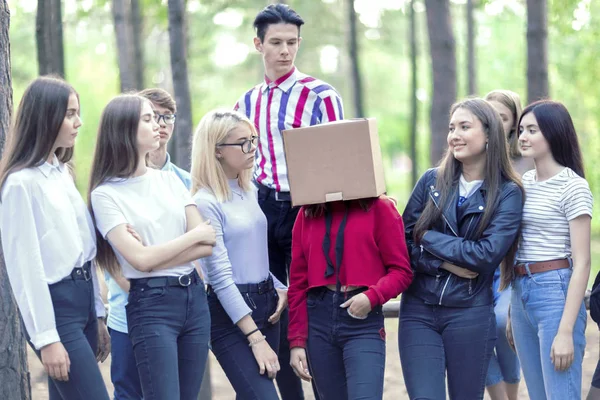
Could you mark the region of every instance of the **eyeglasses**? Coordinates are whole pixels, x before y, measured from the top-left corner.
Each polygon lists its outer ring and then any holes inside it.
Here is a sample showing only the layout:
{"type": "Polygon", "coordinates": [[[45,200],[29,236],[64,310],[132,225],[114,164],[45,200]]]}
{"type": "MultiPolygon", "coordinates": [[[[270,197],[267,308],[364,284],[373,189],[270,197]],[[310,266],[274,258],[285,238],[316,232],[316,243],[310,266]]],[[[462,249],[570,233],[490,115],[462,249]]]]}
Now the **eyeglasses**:
{"type": "Polygon", "coordinates": [[[159,123],[162,118],[166,125],[171,125],[175,124],[176,114],[162,114],[154,113],[154,118],[157,123],[159,123]]]}
{"type": "Polygon", "coordinates": [[[225,143],[216,145],[219,147],[224,146],[240,146],[242,152],[246,154],[251,152],[252,151],[252,147],[256,147],[257,136],[253,136],[249,139],[247,139],[240,143],[225,143]]]}

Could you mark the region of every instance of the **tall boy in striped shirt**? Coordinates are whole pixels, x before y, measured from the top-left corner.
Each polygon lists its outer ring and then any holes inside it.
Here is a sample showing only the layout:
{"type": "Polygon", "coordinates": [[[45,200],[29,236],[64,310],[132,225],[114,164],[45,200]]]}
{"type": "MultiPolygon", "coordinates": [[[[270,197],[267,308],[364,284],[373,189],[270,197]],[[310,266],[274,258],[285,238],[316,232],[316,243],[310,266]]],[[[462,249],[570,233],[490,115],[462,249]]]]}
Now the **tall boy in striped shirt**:
{"type": "MultiPolygon", "coordinates": [[[[332,86],[320,80],[302,73],[296,69],[294,62],[301,41],[300,28],[305,22],[290,6],[278,3],[269,5],[258,13],[253,24],[258,36],[254,38],[255,48],[262,54],[265,71],[264,81],[246,92],[235,105],[235,109],[245,114],[255,125],[259,133],[259,140],[256,156],[254,178],[257,184],[259,203],[268,220],[269,257],[270,269],[281,282],[287,285],[291,253],[292,229],[299,207],[292,208],[284,151],[282,130],[315,125],[331,121],[343,119],[343,109],[341,97],[332,86]]],[[[304,399],[300,381],[289,365],[290,350],[287,338],[288,311],[281,316],[281,339],[279,355],[281,369],[278,374],[277,381],[283,400],[304,399]]]]}

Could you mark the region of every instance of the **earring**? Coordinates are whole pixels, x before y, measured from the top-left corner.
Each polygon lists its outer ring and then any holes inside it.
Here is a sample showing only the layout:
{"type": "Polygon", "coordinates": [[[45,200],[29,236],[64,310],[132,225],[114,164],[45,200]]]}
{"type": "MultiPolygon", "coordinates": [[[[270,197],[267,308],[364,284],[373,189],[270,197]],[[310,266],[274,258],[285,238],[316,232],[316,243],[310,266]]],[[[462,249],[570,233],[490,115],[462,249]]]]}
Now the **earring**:
{"type": "Polygon", "coordinates": [[[488,142],[486,142],[485,149],[487,152],[488,148],[488,142]]]}

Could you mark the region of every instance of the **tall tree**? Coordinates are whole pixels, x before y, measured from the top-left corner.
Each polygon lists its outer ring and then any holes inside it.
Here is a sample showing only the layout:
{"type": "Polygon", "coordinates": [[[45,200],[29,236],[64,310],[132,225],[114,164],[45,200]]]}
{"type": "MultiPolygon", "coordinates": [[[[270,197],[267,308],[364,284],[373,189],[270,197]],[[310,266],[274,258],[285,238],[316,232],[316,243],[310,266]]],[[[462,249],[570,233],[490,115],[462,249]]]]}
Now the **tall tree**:
{"type": "Polygon", "coordinates": [[[63,30],[61,4],[61,0],[38,0],[38,5],[36,19],[36,34],[38,65],[40,75],[53,74],[59,75],[65,78],[64,61],[63,30]]]}
{"type": "Polygon", "coordinates": [[[355,117],[363,117],[364,115],[362,92],[362,85],[359,61],[359,50],[357,28],[357,18],[354,6],[354,0],[346,0],[347,9],[348,25],[347,33],[348,47],[351,71],[351,83],[353,90],[353,100],[355,117]]]}
{"type": "Polygon", "coordinates": [[[117,48],[117,54],[120,78],[120,86],[121,92],[131,91],[139,88],[136,81],[136,71],[135,66],[136,62],[133,44],[134,39],[133,35],[131,9],[131,0],[113,0],[112,5],[112,12],[114,24],[117,48]]]}
{"type": "Polygon", "coordinates": [[[409,6],[409,34],[410,50],[411,72],[411,101],[410,136],[410,155],[412,163],[411,176],[412,187],[414,187],[417,181],[418,166],[417,153],[417,132],[418,110],[418,100],[417,96],[418,82],[417,48],[416,31],[416,17],[414,9],[414,0],[411,0],[409,6]]]}
{"type": "MultiPolygon", "coordinates": [[[[27,355],[17,308],[9,282],[3,257],[3,253],[0,244],[0,398],[8,400],[31,400],[31,391],[27,363],[27,355]]],[[[9,35],[10,13],[6,0],[0,0],[0,158],[3,150],[10,123],[10,115],[12,111],[12,96],[9,35]]]]}
{"type": "Polygon", "coordinates": [[[431,140],[430,147],[430,161],[432,165],[437,163],[443,155],[446,144],[446,137],[448,122],[448,113],[457,96],[457,81],[455,49],[455,41],[451,23],[450,8],[450,0],[425,0],[430,48],[433,79],[433,90],[430,117],[431,140]]]}
{"type": "Polygon", "coordinates": [[[528,103],[544,98],[549,96],[548,65],[548,43],[547,39],[548,35],[547,20],[548,9],[547,8],[547,0],[527,0],[527,85],[528,103]]]}
{"type": "Polygon", "coordinates": [[[140,0],[131,0],[131,17],[132,37],[132,41],[134,56],[135,80],[137,89],[141,90],[145,87],[144,82],[144,57],[142,36],[143,30],[143,21],[140,0]]]}
{"type": "Polygon", "coordinates": [[[474,14],[475,0],[467,0],[467,10],[466,14],[467,22],[467,49],[468,89],[468,95],[476,95],[478,91],[477,84],[476,63],[475,32],[476,28],[475,25],[474,14]]]}
{"type": "Polygon", "coordinates": [[[189,171],[190,167],[190,144],[192,129],[192,123],[191,100],[188,75],[187,60],[186,37],[184,19],[184,0],[168,0],[168,24],[170,44],[170,50],[172,77],[176,104],[177,104],[177,121],[174,132],[173,139],[175,143],[173,147],[174,154],[172,154],[175,164],[189,171]]]}

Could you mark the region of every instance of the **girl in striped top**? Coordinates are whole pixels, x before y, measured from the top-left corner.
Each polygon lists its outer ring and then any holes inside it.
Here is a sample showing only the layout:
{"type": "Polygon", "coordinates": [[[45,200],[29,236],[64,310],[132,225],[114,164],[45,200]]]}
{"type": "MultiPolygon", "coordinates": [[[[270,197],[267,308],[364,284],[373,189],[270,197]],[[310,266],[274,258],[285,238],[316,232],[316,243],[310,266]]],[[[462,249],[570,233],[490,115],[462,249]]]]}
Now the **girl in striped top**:
{"type": "Polygon", "coordinates": [[[515,344],[531,399],[581,399],[582,362],[585,346],[586,313],[583,300],[590,272],[590,234],[593,199],[587,182],[584,178],[582,158],[574,125],[566,108],[560,103],[544,100],[532,104],[524,110],[519,122],[519,142],[523,156],[533,158],[536,168],[523,174],[526,197],[523,213],[521,238],[515,267],[503,266],[503,287],[512,281],[511,316],[515,344]]]}

